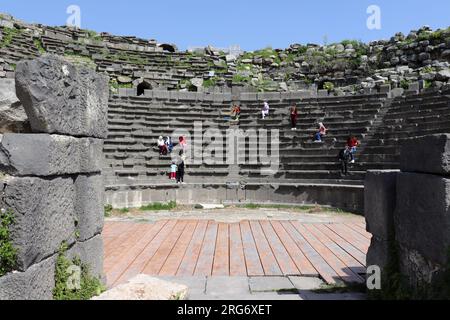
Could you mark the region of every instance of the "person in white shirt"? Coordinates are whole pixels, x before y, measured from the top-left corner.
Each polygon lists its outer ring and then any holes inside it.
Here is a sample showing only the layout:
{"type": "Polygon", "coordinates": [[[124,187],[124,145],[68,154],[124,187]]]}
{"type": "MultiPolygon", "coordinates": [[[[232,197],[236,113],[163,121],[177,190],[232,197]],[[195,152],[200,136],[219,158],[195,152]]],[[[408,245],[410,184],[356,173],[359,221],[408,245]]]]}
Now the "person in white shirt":
{"type": "Polygon", "coordinates": [[[270,107],[267,101],[265,101],[262,109],[262,119],[266,119],[264,118],[269,115],[270,109],[270,107]]]}

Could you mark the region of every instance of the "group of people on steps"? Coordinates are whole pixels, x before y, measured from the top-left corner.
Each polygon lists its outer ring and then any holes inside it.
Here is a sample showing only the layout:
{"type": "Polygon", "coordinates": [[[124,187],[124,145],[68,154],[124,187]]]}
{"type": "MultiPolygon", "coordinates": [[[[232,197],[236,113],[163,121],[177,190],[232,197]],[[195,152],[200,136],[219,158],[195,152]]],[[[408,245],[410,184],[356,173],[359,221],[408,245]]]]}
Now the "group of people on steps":
{"type": "MultiPolygon", "coordinates": [[[[185,167],[186,156],[187,146],[187,139],[183,136],[179,136],[179,146],[180,148],[178,160],[174,160],[171,162],[170,169],[169,180],[176,180],[177,183],[180,184],[184,183],[185,167]]],[[[172,153],[174,149],[174,146],[170,137],[162,138],[164,137],[160,136],[157,142],[158,147],[160,156],[165,156],[172,153]]]]}
{"type": "MultiPolygon", "coordinates": [[[[180,149],[179,156],[179,160],[173,160],[171,164],[169,178],[178,182],[176,183],[184,183],[185,164],[187,147],[187,141],[185,137],[179,136],[179,143],[180,149]]],[[[355,154],[360,143],[356,137],[352,135],[350,135],[344,148],[338,153],[338,159],[341,165],[341,172],[344,176],[348,174],[348,164],[355,164],[355,154]]],[[[170,137],[164,137],[160,136],[157,142],[159,150],[159,154],[163,156],[173,153],[174,146],[170,137]]],[[[292,104],[289,114],[292,131],[296,131],[299,113],[296,104],[292,104]]],[[[323,138],[327,135],[328,130],[322,122],[318,122],[318,131],[313,135],[314,141],[319,143],[323,142],[323,138]]],[[[235,103],[231,110],[230,117],[235,121],[239,121],[241,114],[241,107],[235,103]]],[[[261,111],[262,120],[266,119],[270,114],[270,106],[267,101],[264,101],[261,111]]]]}

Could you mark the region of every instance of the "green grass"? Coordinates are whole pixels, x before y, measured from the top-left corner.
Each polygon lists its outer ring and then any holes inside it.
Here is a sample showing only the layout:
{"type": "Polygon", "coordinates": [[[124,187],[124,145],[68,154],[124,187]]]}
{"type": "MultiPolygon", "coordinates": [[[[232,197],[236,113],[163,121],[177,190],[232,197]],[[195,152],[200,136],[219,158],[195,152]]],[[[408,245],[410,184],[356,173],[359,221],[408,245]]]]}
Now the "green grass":
{"type": "Polygon", "coordinates": [[[80,66],[87,67],[93,70],[96,70],[97,66],[97,64],[93,61],[91,57],[82,55],[76,53],[70,52],[66,52],[64,55],[65,59],[70,62],[77,66],[80,66]]]}
{"type": "Polygon", "coordinates": [[[410,85],[410,81],[406,80],[407,79],[402,79],[400,82],[400,87],[404,89],[404,90],[408,90],[410,85]]]}
{"type": "Polygon", "coordinates": [[[55,286],[53,292],[53,296],[54,300],[88,300],[95,296],[99,295],[106,290],[106,288],[97,277],[91,276],[89,266],[85,264],[77,257],[71,260],[66,257],[66,253],[68,248],[66,244],[62,244],[57,259],[55,271],[55,286]],[[74,275],[70,273],[70,269],[73,265],[81,269],[80,286],[78,289],[73,289],[69,287],[70,280],[74,275]]]}
{"type": "Polygon", "coordinates": [[[115,89],[118,90],[120,88],[133,88],[133,84],[131,83],[121,84],[123,83],[117,83],[119,82],[115,79],[114,79],[110,81],[110,87],[115,89]]]}
{"type": "Polygon", "coordinates": [[[331,82],[325,82],[323,85],[323,89],[330,91],[334,90],[334,86],[335,87],[333,83],[331,82]]]}
{"type": "Polygon", "coordinates": [[[101,36],[96,32],[92,30],[84,30],[87,32],[88,38],[89,39],[99,42],[101,42],[103,40],[101,36]]]}
{"type": "Polygon", "coordinates": [[[427,66],[421,69],[423,70],[420,70],[424,73],[431,73],[435,71],[435,68],[431,66],[427,66]]]}
{"type": "Polygon", "coordinates": [[[14,36],[18,35],[20,32],[18,29],[14,28],[12,28],[4,27],[2,31],[3,38],[2,39],[0,43],[0,48],[6,47],[8,46],[12,43],[14,36]]]}
{"type": "Polygon", "coordinates": [[[110,217],[112,215],[113,207],[113,206],[109,204],[105,206],[104,207],[104,216],[106,217],[110,217]]]}
{"type": "Polygon", "coordinates": [[[3,212],[0,212],[0,277],[13,270],[16,264],[17,254],[17,249],[13,245],[11,239],[10,229],[11,225],[15,223],[14,215],[11,209],[3,210],[3,212]]]}
{"type": "Polygon", "coordinates": [[[158,203],[154,203],[144,206],[143,206],[139,209],[142,211],[154,211],[171,210],[175,209],[177,207],[177,203],[173,201],[170,202],[166,204],[157,202],[158,203]]]}
{"type": "Polygon", "coordinates": [[[424,87],[426,89],[430,88],[432,86],[433,82],[430,80],[425,80],[424,87]]]}
{"type": "Polygon", "coordinates": [[[204,88],[208,88],[213,87],[217,85],[217,79],[215,77],[208,79],[204,80],[203,85],[204,88]]]}
{"type": "Polygon", "coordinates": [[[34,42],[35,46],[38,50],[40,54],[42,54],[46,53],[46,51],[43,46],[41,39],[34,39],[34,42]]]}
{"type": "Polygon", "coordinates": [[[237,74],[235,74],[232,79],[233,83],[246,83],[250,81],[251,80],[247,77],[237,74]]]}

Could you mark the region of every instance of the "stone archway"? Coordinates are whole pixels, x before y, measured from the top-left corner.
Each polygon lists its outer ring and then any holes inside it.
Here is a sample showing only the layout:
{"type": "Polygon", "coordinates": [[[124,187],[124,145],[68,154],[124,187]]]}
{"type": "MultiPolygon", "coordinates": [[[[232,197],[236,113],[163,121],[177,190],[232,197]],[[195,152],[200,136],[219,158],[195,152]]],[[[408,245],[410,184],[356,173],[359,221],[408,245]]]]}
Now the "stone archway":
{"type": "Polygon", "coordinates": [[[172,44],[168,44],[164,43],[165,44],[160,44],[157,46],[163,50],[163,51],[171,53],[175,53],[177,51],[177,47],[176,46],[172,44]]]}
{"type": "Polygon", "coordinates": [[[152,85],[148,82],[144,80],[141,80],[137,85],[137,96],[143,96],[145,94],[145,90],[152,90],[152,85]]]}

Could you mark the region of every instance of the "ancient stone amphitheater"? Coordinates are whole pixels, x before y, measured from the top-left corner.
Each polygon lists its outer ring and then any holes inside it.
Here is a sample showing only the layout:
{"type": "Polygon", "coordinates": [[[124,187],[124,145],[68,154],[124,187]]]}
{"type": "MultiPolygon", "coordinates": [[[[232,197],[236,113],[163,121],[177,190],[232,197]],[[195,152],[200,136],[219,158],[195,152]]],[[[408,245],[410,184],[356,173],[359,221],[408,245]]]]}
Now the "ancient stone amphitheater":
{"type": "Polygon", "coordinates": [[[450,30],[431,31],[427,26],[406,36],[398,34],[388,41],[378,41],[368,45],[350,41],[326,47],[293,45],[287,50],[264,50],[235,56],[207,48],[202,52],[179,52],[175,46],[131,37],[122,37],[82,30],[26,24],[3,15],[1,20],[0,77],[13,79],[16,62],[49,53],[62,55],[72,62],[86,65],[110,76],[111,92],[109,106],[109,134],[104,147],[105,160],[104,175],[108,202],[116,207],[140,206],[148,202],[176,200],[181,203],[195,203],[205,201],[318,203],[361,212],[363,207],[363,179],[368,169],[394,169],[399,167],[399,145],[404,138],[449,131],[449,88],[450,30]],[[252,131],[262,129],[279,129],[279,170],[273,175],[261,175],[262,163],[249,163],[248,157],[235,165],[217,159],[211,164],[196,163],[188,166],[185,186],[178,186],[168,182],[167,173],[171,158],[158,156],[156,141],[159,136],[171,135],[178,129],[193,135],[194,122],[203,122],[203,131],[214,128],[225,134],[226,130],[237,126],[224,119],[233,103],[241,104],[243,112],[238,128],[250,133],[240,147],[248,150],[252,131]],[[356,164],[352,166],[350,176],[341,177],[336,156],[350,134],[356,135],[362,143],[356,164]],[[298,129],[294,134],[289,128],[289,106],[296,102],[300,110],[298,129]],[[319,122],[324,122],[329,129],[329,135],[322,144],[314,143],[312,137],[319,122]],[[263,101],[268,101],[273,111],[271,118],[262,122],[257,115],[263,101]]]}
{"type": "Polygon", "coordinates": [[[161,44],[156,41],[68,28],[29,24],[0,14],[0,133],[30,133],[30,124],[15,94],[16,67],[18,63],[49,54],[63,56],[65,60],[109,76],[108,132],[103,149],[102,176],[106,194],[105,203],[117,208],[139,207],[150,203],[174,201],[185,204],[210,203],[285,203],[327,205],[358,213],[364,212],[364,181],[368,170],[400,169],[400,153],[402,142],[412,137],[450,132],[450,29],[433,31],[426,26],[405,36],[399,33],[390,39],[364,44],[357,41],[346,41],[326,46],[293,44],[289,49],[266,49],[238,54],[220,51],[211,47],[191,52],[180,52],[173,44],[161,44]],[[182,135],[188,137],[189,148],[185,184],[179,185],[167,179],[171,157],[159,155],[157,144],[158,136],[171,136],[175,142],[182,135]],[[362,142],[348,176],[342,176],[337,156],[351,134],[362,142]],[[290,130],[289,109],[294,102],[299,108],[297,131],[290,130]],[[322,121],[330,131],[322,143],[315,143],[313,137],[322,121]],[[242,112],[239,122],[229,120],[232,104],[241,105],[242,112]],[[202,148],[225,149],[223,153],[213,151],[213,161],[202,159],[202,148]],[[242,134],[233,150],[225,137],[230,131],[242,134]],[[271,108],[270,117],[261,121],[260,112],[263,102],[268,102],[271,108]],[[268,148],[268,154],[261,154],[261,143],[268,148]],[[230,154],[234,154],[239,161],[229,161],[230,154]],[[215,138],[208,142],[208,132],[215,138]],[[268,137],[261,137],[266,131],[270,133],[268,137]]]}

